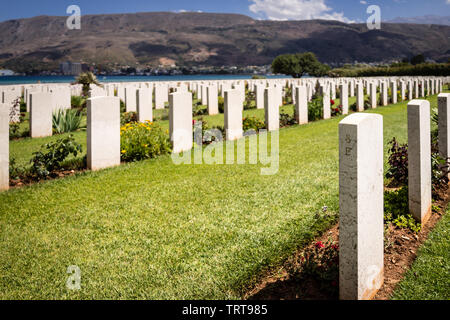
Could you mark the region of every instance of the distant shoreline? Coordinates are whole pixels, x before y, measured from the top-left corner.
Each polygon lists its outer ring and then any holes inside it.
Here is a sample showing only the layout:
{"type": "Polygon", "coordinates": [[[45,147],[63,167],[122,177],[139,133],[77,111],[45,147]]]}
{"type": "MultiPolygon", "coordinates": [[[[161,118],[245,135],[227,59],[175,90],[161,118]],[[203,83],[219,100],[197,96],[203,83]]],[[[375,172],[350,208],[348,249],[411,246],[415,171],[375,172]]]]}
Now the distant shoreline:
{"type": "MultiPolygon", "coordinates": [[[[136,82],[159,81],[193,81],[226,80],[240,80],[251,79],[253,75],[249,74],[250,75],[185,75],[163,76],[98,76],[98,81],[108,83],[115,82],[136,82]]],[[[0,85],[36,84],[41,83],[71,83],[75,81],[75,76],[2,76],[0,79],[0,85]]],[[[277,79],[290,78],[289,76],[271,75],[269,76],[264,76],[268,79],[277,79]]]]}

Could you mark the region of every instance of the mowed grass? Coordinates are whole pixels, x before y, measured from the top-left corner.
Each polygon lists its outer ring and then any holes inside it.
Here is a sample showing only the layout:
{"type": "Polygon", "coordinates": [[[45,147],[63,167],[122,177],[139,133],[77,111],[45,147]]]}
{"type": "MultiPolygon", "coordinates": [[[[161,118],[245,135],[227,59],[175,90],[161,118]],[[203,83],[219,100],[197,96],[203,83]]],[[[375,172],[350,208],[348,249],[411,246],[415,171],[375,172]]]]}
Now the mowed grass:
{"type": "MultiPolygon", "coordinates": [[[[74,177],[46,182],[0,194],[0,299],[239,299],[247,287],[266,269],[279,263],[321,230],[328,228],[328,224],[317,224],[314,215],[324,206],[328,206],[331,213],[338,213],[338,125],[343,116],[335,118],[280,130],[280,162],[278,175],[261,176],[262,165],[174,165],[170,157],[129,164],[99,172],[90,172],[74,177]],[[82,271],[81,291],[70,291],[66,288],[67,268],[76,264],[82,271]]],[[[406,142],[406,102],[369,111],[384,114],[384,137],[386,144],[394,136],[406,142]]],[[[25,155],[37,142],[25,140],[11,143],[12,153],[25,155]],[[29,143],[29,147],[17,151],[21,143],[29,143]]],[[[81,142],[85,132],[76,133],[81,142]]],[[[251,110],[256,114],[263,115],[263,110],[251,110]]],[[[436,95],[429,100],[436,101],[436,95]]]]}
{"type": "Polygon", "coordinates": [[[412,267],[407,273],[404,279],[399,285],[393,295],[393,300],[450,300],[450,206],[446,214],[430,234],[428,239],[418,252],[418,256],[412,267]]]}

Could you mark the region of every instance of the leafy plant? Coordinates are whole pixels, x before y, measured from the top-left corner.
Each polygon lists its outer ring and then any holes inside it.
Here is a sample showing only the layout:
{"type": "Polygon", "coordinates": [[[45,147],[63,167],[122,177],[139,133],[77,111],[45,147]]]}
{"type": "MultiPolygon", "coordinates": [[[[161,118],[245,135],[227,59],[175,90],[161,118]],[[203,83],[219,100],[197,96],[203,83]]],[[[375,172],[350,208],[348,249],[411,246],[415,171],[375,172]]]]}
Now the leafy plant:
{"type": "Polygon", "coordinates": [[[84,72],[86,73],[81,73],[76,79],[76,84],[81,84],[82,86],[82,94],[85,98],[89,95],[90,87],[93,84],[102,87],[102,86],[97,79],[95,75],[91,72],[84,72]]]}
{"type": "Polygon", "coordinates": [[[337,106],[339,107],[332,107],[331,110],[331,116],[337,116],[342,114],[343,110],[343,109],[342,105],[337,106]]]}
{"type": "Polygon", "coordinates": [[[25,174],[25,169],[21,167],[18,166],[14,157],[11,157],[9,161],[9,175],[10,179],[14,180],[18,179],[25,174]]]}
{"type": "Polygon", "coordinates": [[[137,114],[136,112],[122,112],[120,118],[121,116],[121,126],[123,126],[130,123],[136,122],[138,121],[137,114]]]}
{"type": "Polygon", "coordinates": [[[395,226],[399,228],[407,228],[415,232],[419,232],[421,229],[421,224],[416,221],[409,212],[408,191],[408,187],[404,187],[394,191],[385,191],[385,208],[384,219],[386,224],[391,223],[395,226]]]}
{"type": "Polygon", "coordinates": [[[280,113],[280,127],[287,127],[296,124],[296,120],[294,115],[290,116],[292,115],[285,113],[280,113]]]}
{"type": "Polygon", "coordinates": [[[254,102],[256,100],[256,96],[255,93],[250,91],[246,90],[244,104],[244,110],[254,109],[256,108],[256,104],[255,106],[254,102]]]}
{"type": "Polygon", "coordinates": [[[158,124],[148,121],[144,123],[128,123],[121,128],[121,159],[126,162],[140,161],[145,159],[154,158],[157,156],[167,154],[171,152],[171,147],[167,130],[165,133],[163,130],[158,124]]]}
{"type": "Polygon", "coordinates": [[[386,178],[391,179],[391,185],[398,186],[407,185],[408,181],[408,145],[406,144],[400,145],[394,136],[392,141],[389,142],[390,146],[389,153],[389,158],[388,162],[389,164],[389,168],[386,174],[386,178]]]}
{"type": "Polygon", "coordinates": [[[194,117],[198,116],[207,115],[208,113],[208,111],[207,106],[201,105],[202,104],[193,106],[193,115],[194,117]]]}
{"type": "Polygon", "coordinates": [[[224,97],[219,96],[218,99],[218,103],[219,111],[220,113],[224,113],[224,97]]]}
{"type": "Polygon", "coordinates": [[[301,255],[299,263],[295,270],[300,276],[301,280],[308,277],[312,277],[318,281],[322,289],[334,294],[338,293],[339,269],[339,245],[330,240],[325,243],[318,241],[313,245],[305,250],[305,252],[301,255]]]}
{"type": "Polygon", "coordinates": [[[31,160],[32,166],[30,171],[39,179],[44,179],[48,177],[53,172],[62,168],[62,162],[71,154],[76,157],[78,153],[82,152],[82,146],[75,141],[73,135],[69,135],[68,137],[60,139],[54,142],[43,145],[38,152],[34,152],[31,160]]]}
{"type": "MultiPolygon", "coordinates": [[[[408,145],[406,144],[400,145],[395,138],[390,143],[391,147],[389,151],[390,155],[388,160],[389,168],[386,174],[386,178],[391,179],[391,186],[404,186],[408,184],[408,145]]],[[[433,196],[437,196],[439,194],[439,190],[446,189],[449,181],[448,176],[450,165],[449,159],[444,159],[440,156],[437,141],[433,141],[431,148],[432,181],[433,196]]]]}
{"type": "Polygon", "coordinates": [[[82,109],[86,108],[86,98],[82,96],[71,96],[71,108],[75,109],[79,111],[84,110],[82,109]]]}
{"type": "Polygon", "coordinates": [[[308,103],[308,117],[309,121],[315,121],[319,120],[323,118],[323,96],[319,95],[315,96],[314,96],[312,100],[308,103]]]}
{"type": "Polygon", "coordinates": [[[253,130],[257,132],[260,130],[265,128],[265,123],[255,117],[246,117],[244,118],[243,119],[243,131],[245,132],[251,130],[253,130]]]}
{"type": "Polygon", "coordinates": [[[74,109],[70,109],[62,110],[61,109],[53,113],[52,119],[53,125],[53,129],[56,134],[66,133],[75,131],[80,128],[82,117],[78,110],[74,109]]]}

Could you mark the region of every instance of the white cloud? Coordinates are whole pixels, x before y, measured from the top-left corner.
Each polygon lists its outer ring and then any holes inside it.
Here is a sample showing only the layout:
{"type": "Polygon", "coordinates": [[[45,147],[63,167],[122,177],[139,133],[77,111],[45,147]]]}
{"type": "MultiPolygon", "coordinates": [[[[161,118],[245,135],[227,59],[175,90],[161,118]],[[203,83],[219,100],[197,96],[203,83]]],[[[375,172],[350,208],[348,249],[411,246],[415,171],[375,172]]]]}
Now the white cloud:
{"type": "MultiPolygon", "coordinates": [[[[360,4],[366,5],[367,3],[368,2],[363,0],[359,2],[362,3],[360,4]]],[[[450,1],[450,0],[449,0],[449,1],[450,1]]]]}
{"type": "Polygon", "coordinates": [[[313,19],[336,20],[348,23],[354,22],[344,16],[343,12],[340,13],[336,12],[325,4],[325,0],[249,0],[253,3],[249,6],[249,10],[261,17],[271,20],[309,20],[313,19]]]}
{"type": "Polygon", "coordinates": [[[450,4],[450,0],[446,0],[446,4],[450,4]]]}

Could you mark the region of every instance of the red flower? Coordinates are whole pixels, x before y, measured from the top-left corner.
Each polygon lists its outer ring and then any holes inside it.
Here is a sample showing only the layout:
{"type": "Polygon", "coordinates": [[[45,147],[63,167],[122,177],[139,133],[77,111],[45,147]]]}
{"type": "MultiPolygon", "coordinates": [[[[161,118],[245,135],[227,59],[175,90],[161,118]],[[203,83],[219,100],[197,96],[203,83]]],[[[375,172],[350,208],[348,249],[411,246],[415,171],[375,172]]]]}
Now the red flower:
{"type": "Polygon", "coordinates": [[[334,105],[335,104],[334,100],[331,99],[330,101],[331,105],[334,105]]]}
{"type": "Polygon", "coordinates": [[[335,244],[333,245],[332,246],[332,247],[334,250],[338,250],[339,248],[339,246],[335,244]]]}
{"type": "Polygon", "coordinates": [[[326,246],[320,241],[316,243],[315,246],[320,249],[320,248],[324,248],[326,246]]]}

